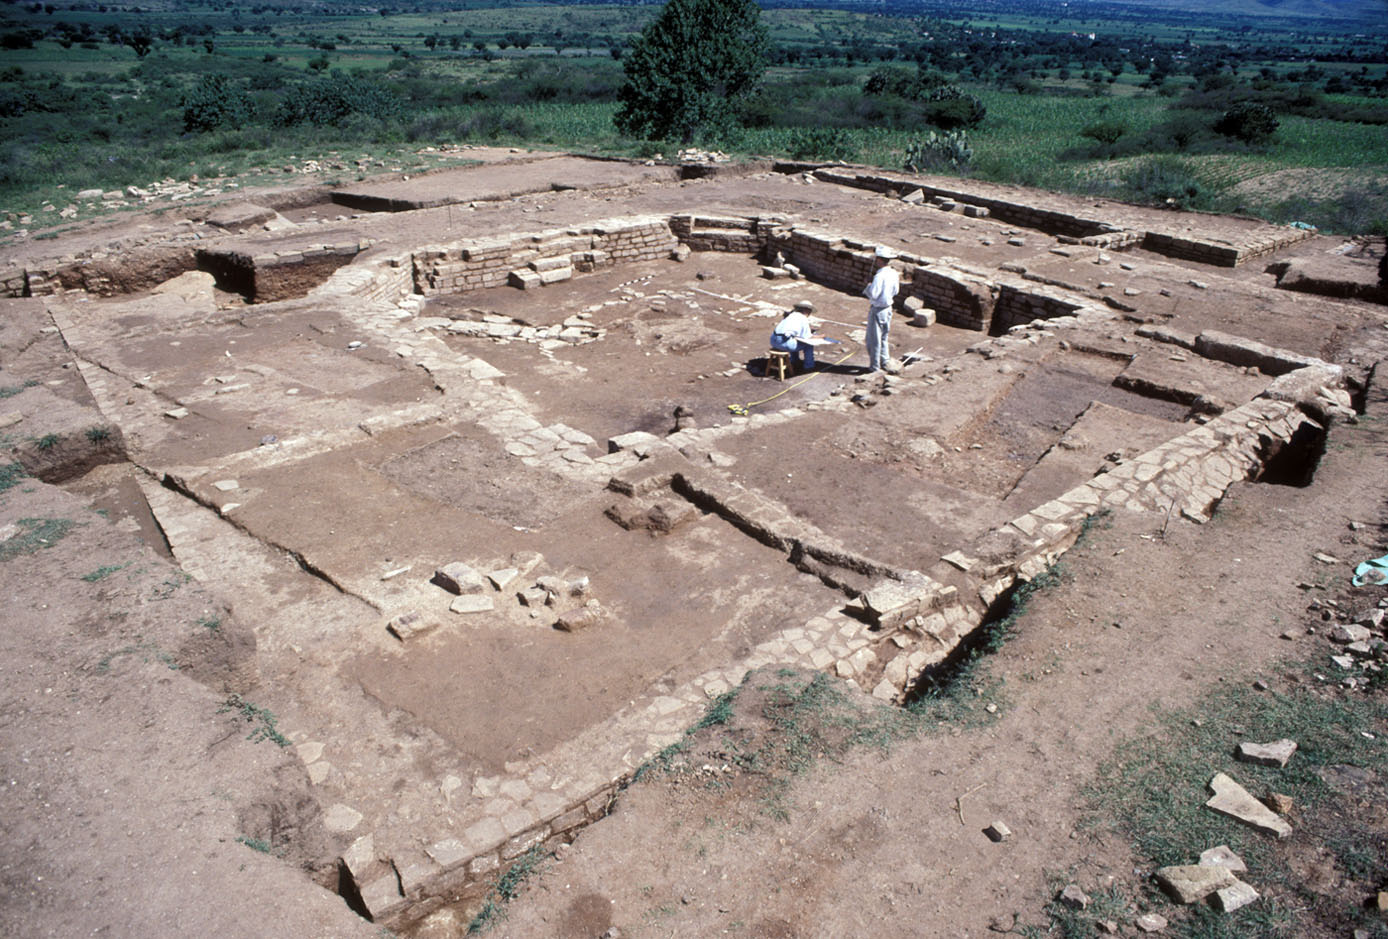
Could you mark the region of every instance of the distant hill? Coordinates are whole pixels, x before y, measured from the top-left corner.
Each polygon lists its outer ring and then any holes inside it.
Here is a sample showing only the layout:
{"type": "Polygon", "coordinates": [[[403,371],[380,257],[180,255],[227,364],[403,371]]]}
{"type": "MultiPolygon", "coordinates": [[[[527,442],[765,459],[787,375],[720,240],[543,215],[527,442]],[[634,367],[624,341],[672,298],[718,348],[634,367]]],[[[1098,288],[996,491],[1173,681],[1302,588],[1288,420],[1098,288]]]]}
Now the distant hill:
{"type": "MultiPolygon", "coordinates": [[[[1264,16],[1327,19],[1352,19],[1374,24],[1380,28],[1388,27],[1388,0],[1097,0],[1071,0],[1069,8],[1114,6],[1160,10],[1176,10],[1228,16],[1264,16]]],[[[1052,3],[1044,3],[1045,7],[1054,8],[1052,3]]]]}

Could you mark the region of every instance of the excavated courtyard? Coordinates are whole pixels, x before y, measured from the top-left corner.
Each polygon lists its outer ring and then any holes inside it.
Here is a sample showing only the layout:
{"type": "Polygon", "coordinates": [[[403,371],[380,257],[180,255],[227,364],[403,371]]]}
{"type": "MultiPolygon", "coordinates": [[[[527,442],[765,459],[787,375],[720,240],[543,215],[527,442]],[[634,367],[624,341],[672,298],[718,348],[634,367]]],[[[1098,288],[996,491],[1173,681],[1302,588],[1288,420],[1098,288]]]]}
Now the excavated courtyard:
{"type": "MultiPolygon", "coordinates": [[[[710,701],[765,665],[823,670],[869,696],[897,704],[952,655],[1009,592],[1063,555],[1096,512],[1143,513],[1165,525],[1202,525],[1238,482],[1304,486],[1313,478],[1329,427],[1361,405],[1388,307],[1306,291],[1365,279],[1341,240],[1246,220],[1165,213],[965,182],[798,166],[706,171],[511,154],[510,161],[357,187],[245,194],[249,202],[185,205],[118,230],[95,228],[13,253],[3,349],[6,448],[31,476],[67,487],[178,566],[246,635],[235,667],[179,679],[238,694],[273,713],[298,762],[276,771],[320,840],[292,853],[360,916],[405,931],[441,909],[473,911],[508,865],[537,845],[553,848],[604,816],[636,769],[698,720],[710,701]],[[879,243],[899,251],[903,290],[891,337],[901,374],[866,374],[860,293],[879,243]],[[809,299],[824,333],[841,343],[820,348],[821,372],[783,383],[763,374],[768,335],[781,311],[809,299]]],[[[8,490],[3,522],[18,526],[37,487],[8,490]]],[[[271,811],[249,838],[294,840],[271,811]]]]}

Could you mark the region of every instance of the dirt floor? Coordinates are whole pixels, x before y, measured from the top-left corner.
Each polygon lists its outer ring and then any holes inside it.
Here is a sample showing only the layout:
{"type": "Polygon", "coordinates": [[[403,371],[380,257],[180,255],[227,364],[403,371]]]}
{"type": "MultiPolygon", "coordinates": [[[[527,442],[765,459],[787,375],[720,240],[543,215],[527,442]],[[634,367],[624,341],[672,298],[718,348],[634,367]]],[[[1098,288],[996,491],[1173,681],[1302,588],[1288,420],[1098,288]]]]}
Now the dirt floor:
{"type": "MultiPolygon", "coordinates": [[[[1219,682],[1281,681],[1278,659],[1322,638],[1278,638],[1308,617],[1306,583],[1338,596],[1354,563],[1385,551],[1382,375],[1388,308],[1367,301],[1279,290],[1270,262],[1311,258],[1320,277],[1352,262],[1339,239],[1317,237],[1231,270],[1135,249],[1112,251],[768,168],[681,181],[672,169],[508,153],[440,176],[363,183],[344,212],[323,193],[239,192],[236,199],[282,204],[290,229],[214,233],[200,204],[88,225],[54,240],[6,246],[10,266],[129,263],[117,297],[78,290],[0,301],[0,583],[7,595],[4,767],[9,786],[0,919],[9,935],[210,931],[217,934],[353,935],[383,925],[416,937],[458,936],[517,858],[535,868],[491,928],[510,936],[975,936],[1044,924],[1057,871],[1091,891],[1149,876],[1124,839],[1085,824],[1089,793],[1120,742],[1150,730],[1153,706],[1182,707],[1219,682]],[[890,647],[859,596],[880,581],[954,583],[983,618],[986,584],[947,557],[1266,392],[1278,372],[1216,359],[1179,338],[1212,331],[1341,367],[1334,391],[1361,411],[1298,399],[1330,432],[1310,486],[1234,481],[1206,524],[1173,508],[1111,510],[1063,557],[1060,583],[1036,594],[1009,641],[984,665],[996,707],[980,720],[945,721],[879,745],[797,754],[782,780],[736,761],[738,749],[788,734],[765,717],[782,684],[828,682],[862,713],[899,713],[844,669],[853,635],[890,647]],[[545,287],[382,297],[326,285],[300,298],[252,304],[196,270],[184,234],[205,229],[209,245],[264,257],[350,236],[371,245],[344,270],[399,271],[427,246],[632,216],[761,215],[927,256],[943,269],[1063,294],[1087,319],[1000,336],[897,316],[891,336],[900,374],[867,374],[860,297],[809,279],[766,278],[759,257],[711,250],[622,264],[545,287]],[[764,374],[767,337],[782,310],[809,299],[825,336],[818,373],[782,383],[764,374]],[[698,731],[675,769],[631,777],[727,687],[741,687],[728,723],[698,731]],[[445,590],[436,570],[461,562],[476,570],[474,584],[445,590]],[[806,636],[831,622],[843,637],[816,649],[806,636]],[[997,845],[982,830],[997,819],[1014,833],[997,845]],[[169,264],[191,272],[161,285],[169,264]]],[[[980,186],[983,195],[1209,239],[1257,240],[1271,227],[980,186]]]]}

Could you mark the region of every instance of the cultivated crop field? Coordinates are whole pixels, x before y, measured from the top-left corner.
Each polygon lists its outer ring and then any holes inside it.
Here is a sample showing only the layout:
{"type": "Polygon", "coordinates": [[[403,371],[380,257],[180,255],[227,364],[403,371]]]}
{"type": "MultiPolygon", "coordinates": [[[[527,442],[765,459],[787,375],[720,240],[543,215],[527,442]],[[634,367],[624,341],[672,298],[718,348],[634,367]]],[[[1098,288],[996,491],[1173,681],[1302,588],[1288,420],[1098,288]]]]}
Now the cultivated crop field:
{"type": "MultiPolygon", "coordinates": [[[[1219,14],[1201,17],[1126,7],[1073,18],[989,5],[988,12],[901,10],[875,16],[843,9],[772,9],[762,13],[772,45],[762,90],[745,101],[735,123],[702,134],[694,142],[735,156],[854,161],[897,170],[931,132],[957,134],[948,156],[923,169],[1155,204],[1246,213],[1351,233],[1388,227],[1388,30],[1381,22],[1219,14]],[[1270,110],[1276,127],[1268,134],[1214,129],[1231,109],[1254,105],[1270,110]],[[1255,182],[1294,168],[1310,186],[1293,190],[1255,182]]],[[[60,219],[75,190],[143,186],[160,179],[213,179],[314,164],[341,179],[437,164],[425,148],[470,143],[540,146],[611,155],[672,158],[682,141],[637,139],[614,129],[625,51],[659,9],[653,5],[512,5],[440,10],[426,4],[367,13],[347,9],[181,3],[139,7],[10,5],[0,17],[0,130],[0,194],[10,212],[5,237],[40,235],[60,219]]]]}

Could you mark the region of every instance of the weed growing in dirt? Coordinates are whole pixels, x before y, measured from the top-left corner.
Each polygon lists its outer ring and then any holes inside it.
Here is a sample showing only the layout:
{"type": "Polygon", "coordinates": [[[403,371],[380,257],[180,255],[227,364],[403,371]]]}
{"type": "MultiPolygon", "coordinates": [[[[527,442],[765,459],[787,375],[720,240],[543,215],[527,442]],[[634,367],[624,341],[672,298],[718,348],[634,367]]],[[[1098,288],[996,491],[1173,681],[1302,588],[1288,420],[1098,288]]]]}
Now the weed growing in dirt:
{"type": "Polygon", "coordinates": [[[100,443],[110,438],[111,434],[109,428],[104,426],[94,426],[86,430],[85,435],[90,442],[95,443],[100,443]]]}
{"type": "Polygon", "coordinates": [[[483,906],[468,925],[467,931],[469,935],[486,932],[504,917],[506,905],[518,895],[521,887],[528,878],[537,873],[542,863],[548,856],[541,846],[537,845],[520,857],[501,877],[483,906]]]}
{"type": "Polygon", "coordinates": [[[237,836],[236,841],[258,852],[266,854],[272,854],[272,845],[267,841],[246,836],[237,836]]]}
{"type": "Polygon", "coordinates": [[[102,566],[91,572],[82,576],[81,579],[86,582],[93,583],[97,582],[129,566],[130,562],[123,564],[102,566]]]}
{"type": "Polygon", "coordinates": [[[164,600],[172,596],[178,589],[191,580],[191,576],[184,572],[178,571],[165,578],[159,586],[155,588],[151,596],[152,600],[164,600]]]}
{"type": "Polygon", "coordinates": [[[213,632],[219,631],[221,624],[220,617],[213,615],[209,615],[201,618],[197,621],[197,625],[213,632]]]}
{"type": "Polygon", "coordinates": [[[16,523],[23,531],[0,543],[0,562],[8,561],[16,557],[54,546],[59,541],[68,535],[77,524],[70,520],[58,518],[22,518],[16,523]]]}
{"type": "Polygon", "coordinates": [[[19,394],[26,389],[37,385],[39,381],[32,379],[28,379],[19,385],[11,386],[0,386],[0,399],[12,397],[19,394]]]}
{"type": "Polygon", "coordinates": [[[12,462],[7,464],[0,465],[0,492],[6,491],[16,485],[21,480],[28,476],[24,468],[19,462],[12,462]]]}
{"type": "Polygon", "coordinates": [[[129,655],[135,655],[140,656],[143,662],[158,661],[171,670],[178,671],[179,667],[170,654],[151,641],[143,641],[137,644],[123,647],[108,654],[98,661],[94,671],[98,674],[108,674],[112,664],[116,659],[129,655]]]}
{"type": "Polygon", "coordinates": [[[41,451],[46,451],[51,449],[57,445],[59,438],[56,434],[50,433],[38,438],[35,442],[35,447],[41,451]]]}
{"type": "Polygon", "coordinates": [[[277,720],[273,713],[265,708],[259,707],[243,699],[237,694],[232,694],[218,710],[218,713],[235,713],[253,727],[245,739],[255,742],[267,739],[281,747],[289,747],[290,741],[277,729],[277,720]]]}

